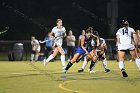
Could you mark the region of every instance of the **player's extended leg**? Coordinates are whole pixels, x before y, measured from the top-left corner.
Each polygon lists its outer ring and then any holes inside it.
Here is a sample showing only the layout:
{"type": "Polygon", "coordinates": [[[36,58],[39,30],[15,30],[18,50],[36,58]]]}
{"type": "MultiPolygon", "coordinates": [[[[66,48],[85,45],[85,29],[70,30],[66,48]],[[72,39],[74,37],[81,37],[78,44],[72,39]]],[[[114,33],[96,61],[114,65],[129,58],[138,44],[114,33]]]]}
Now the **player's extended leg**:
{"type": "Polygon", "coordinates": [[[68,63],[66,67],[62,72],[66,73],[68,70],[76,61],[80,56],[82,54],[76,53],[73,57],[71,61],[69,62],[68,63]]]}
{"type": "Polygon", "coordinates": [[[110,70],[107,65],[107,60],[105,56],[105,52],[104,51],[100,53],[98,57],[99,58],[103,59],[102,60],[102,62],[105,72],[109,72],[110,70]]]}
{"type": "Polygon", "coordinates": [[[140,57],[139,59],[137,52],[136,54],[137,51],[136,50],[132,50],[131,52],[130,50],[130,53],[135,60],[136,64],[140,71],[140,57]]]}
{"type": "Polygon", "coordinates": [[[58,54],[58,51],[57,46],[54,50],[53,54],[52,54],[46,59],[44,59],[44,66],[51,60],[58,54]]]}
{"type": "Polygon", "coordinates": [[[95,55],[92,59],[89,69],[90,74],[91,73],[95,73],[94,68],[97,62],[97,58],[98,59],[95,55]]]}
{"type": "Polygon", "coordinates": [[[125,70],[124,58],[125,56],[125,51],[118,51],[119,64],[119,67],[122,73],[123,77],[128,77],[128,76],[125,70]]]}
{"type": "Polygon", "coordinates": [[[110,70],[107,65],[107,61],[105,57],[102,57],[102,60],[103,66],[105,70],[105,72],[109,72],[110,70]]]}
{"type": "Polygon", "coordinates": [[[65,52],[62,47],[58,47],[58,50],[61,54],[61,62],[63,67],[61,68],[64,69],[66,68],[65,59],[65,52]]]}
{"type": "Polygon", "coordinates": [[[93,73],[94,72],[93,69],[96,63],[98,58],[97,55],[97,51],[96,50],[92,50],[87,57],[88,57],[92,60],[89,68],[90,73],[93,73]]]}

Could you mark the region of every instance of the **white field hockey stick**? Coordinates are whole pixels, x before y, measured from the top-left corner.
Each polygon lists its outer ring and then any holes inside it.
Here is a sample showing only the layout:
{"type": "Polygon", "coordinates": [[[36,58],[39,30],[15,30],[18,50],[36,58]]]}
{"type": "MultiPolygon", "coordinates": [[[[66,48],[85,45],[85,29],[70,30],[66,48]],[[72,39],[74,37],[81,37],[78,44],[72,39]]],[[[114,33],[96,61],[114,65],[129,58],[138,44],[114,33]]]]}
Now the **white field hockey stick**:
{"type": "Polygon", "coordinates": [[[48,40],[44,40],[44,41],[39,40],[39,43],[43,43],[47,42],[51,40],[54,40],[52,39],[48,40]]]}
{"type": "Polygon", "coordinates": [[[40,39],[39,43],[43,43],[53,40],[55,41],[63,37],[64,36],[58,36],[60,37],[56,37],[54,40],[53,38],[49,40],[47,40],[41,41],[40,39]]]}

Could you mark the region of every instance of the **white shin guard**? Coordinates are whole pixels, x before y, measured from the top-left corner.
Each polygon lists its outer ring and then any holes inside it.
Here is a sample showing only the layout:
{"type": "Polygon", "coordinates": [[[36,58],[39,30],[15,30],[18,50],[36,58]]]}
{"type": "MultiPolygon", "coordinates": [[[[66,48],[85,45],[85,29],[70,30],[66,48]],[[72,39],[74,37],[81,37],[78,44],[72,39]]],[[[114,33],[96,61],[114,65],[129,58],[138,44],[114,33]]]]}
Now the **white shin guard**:
{"type": "Polygon", "coordinates": [[[125,69],[125,66],[123,61],[119,61],[119,66],[120,70],[125,69]]]}
{"type": "Polygon", "coordinates": [[[102,61],[104,68],[107,68],[107,62],[106,58],[102,61]]]}
{"type": "Polygon", "coordinates": [[[46,60],[46,62],[48,62],[54,58],[51,54],[46,60]]]}
{"type": "Polygon", "coordinates": [[[85,68],[87,65],[88,64],[86,60],[84,60],[82,67],[82,69],[86,69],[85,68]]]}
{"type": "Polygon", "coordinates": [[[65,55],[61,55],[61,60],[63,68],[64,67],[66,66],[65,61],[65,55]]]}

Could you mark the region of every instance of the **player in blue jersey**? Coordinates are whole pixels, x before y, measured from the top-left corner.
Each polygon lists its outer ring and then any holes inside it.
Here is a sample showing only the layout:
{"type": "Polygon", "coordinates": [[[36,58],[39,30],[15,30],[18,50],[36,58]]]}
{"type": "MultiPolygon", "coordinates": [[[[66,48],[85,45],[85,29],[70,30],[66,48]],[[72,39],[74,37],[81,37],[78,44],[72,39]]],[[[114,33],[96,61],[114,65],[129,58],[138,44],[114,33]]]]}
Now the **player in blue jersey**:
{"type": "Polygon", "coordinates": [[[92,29],[90,28],[89,27],[86,31],[86,34],[83,36],[82,37],[80,44],[80,45],[77,49],[75,54],[71,61],[68,63],[66,67],[66,68],[62,71],[66,73],[70,67],[74,64],[81,55],[85,54],[90,55],[91,53],[90,52],[94,50],[90,49],[91,43],[91,41],[94,36],[92,33],[92,29]]]}
{"type": "MultiPolygon", "coordinates": [[[[107,48],[105,41],[103,38],[99,38],[99,44],[96,48],[97,59],[100,59],[102,60],[103,66],[105,70],[105,72],[109,72],[111,70],[109,69],[108,69],[107,65],[107,61],[105,55],[105,51],[107,48]]],[[[94,67],[96,63],[97,60],[95,62],[91,62],[90,66],[88,70],[89,71],[91,72],[89,73],[94,73],[95,71],[94,72],[94,67]]],[[[86,61],[82,64],[84,65],[77,71],[79,72],[83,72],[85,68],[88,63],[88,61],[86,61]]],[[[97,31],[94,31],[94,35],[99,36],[97,31]]],[[[92,46],[96,46],[96,44],[92,44],[92,46]]]]}

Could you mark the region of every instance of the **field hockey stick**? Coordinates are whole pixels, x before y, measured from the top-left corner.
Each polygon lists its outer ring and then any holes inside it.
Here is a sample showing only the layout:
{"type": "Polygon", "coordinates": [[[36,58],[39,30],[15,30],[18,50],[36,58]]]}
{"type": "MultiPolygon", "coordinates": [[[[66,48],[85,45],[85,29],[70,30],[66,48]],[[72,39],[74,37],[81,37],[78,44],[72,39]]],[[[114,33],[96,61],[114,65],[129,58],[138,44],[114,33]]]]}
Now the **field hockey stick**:
{"type": "Polygon", "coordinates": [[[86,53],[82,55],[76,60],[76,64],[77,63],[81,60],[90,53],[86,53]]]}
{"type": "Polygon", "coordinates": [[[60,36],[54,39],[53,38],[49,40],[45,40],[43,41],[39,40],[39,43],[43,43],[53,40],[55,41],[63,37],[64,36],[60,36]]]}
{"type": "MultiPolygon", "coordinates": [[[[44,40],[44,41],[39,40],[39,43],[44,43],[50,41],[50,40],[44,40]]],[[[52,39],[51,39],[52,40],[52,39]]]]}

